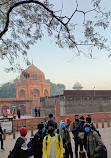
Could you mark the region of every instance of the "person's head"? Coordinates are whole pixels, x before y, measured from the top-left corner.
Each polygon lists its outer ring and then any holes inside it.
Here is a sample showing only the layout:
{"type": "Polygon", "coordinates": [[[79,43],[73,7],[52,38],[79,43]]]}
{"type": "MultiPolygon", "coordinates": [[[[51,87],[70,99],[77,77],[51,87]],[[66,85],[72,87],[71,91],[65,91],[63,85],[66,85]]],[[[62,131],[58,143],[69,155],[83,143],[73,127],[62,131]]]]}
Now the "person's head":
{"type": "Polygon", "coordinates": [[[27,128],[23,127],[20,129],[20,135],[24,137],[27,135],[27,128]]]}
{"type": "Polygon", "coordinates": [[[53,122],[51,122],[47,124],[48,133],[51,135],[53,135],[55,132],[55,127],[53,122]]]}
{"type": "Polygon", "coordinates": [[[49,121],[52,121],[53,119],[53,114],[49,114],[49,121]]]}
{"type": "Polygon", "coordinates": [[[39,133],[42,133],[43,131],[44,125],[45,124],[41,123],[37,125],[37,127],[39,131],[39,133]]]}
{"type": "Polygon", "coordinates": [[[84,117],[82,116],[78,119],[80,119],[80,121],[84,121],[84,117]]]}
{"type": "Polygon", "coordinates": [[[92,119],[91,121],[91,116],[89,114],[86,118],[86,122],[89,123],[91,123],[92,119]]]}
{"type": "Polygon", "coordinates": [[[84,117],[82,115],[79,119],[82,124],[84,125],[85,121],[84,122],[84,117]]]}
{"type": "Polygon", "coordinates": [[[68,118],[66,118],[65,121],[66,127],[69,127],[71,123],[71,120],[68,118]]]}
{"type": "Polygon", "coordinates": [[[65,129],[66,126],[64,121],[62,120],[61,119],[60,124],[61,128],[64,129],[65,129]]]}
{"type": "Polygon", "coordinates": [[[77,121],[79,121],[79,115],[77,113],[75,116],[75,121],[79,122],[77,121]]]}
{"type": "Polygon", "coordinates": [[[85,123],[84,125],[84,129],[86,133],[89,133],[91,131],[91,127],[90,123],[85,123]]]}

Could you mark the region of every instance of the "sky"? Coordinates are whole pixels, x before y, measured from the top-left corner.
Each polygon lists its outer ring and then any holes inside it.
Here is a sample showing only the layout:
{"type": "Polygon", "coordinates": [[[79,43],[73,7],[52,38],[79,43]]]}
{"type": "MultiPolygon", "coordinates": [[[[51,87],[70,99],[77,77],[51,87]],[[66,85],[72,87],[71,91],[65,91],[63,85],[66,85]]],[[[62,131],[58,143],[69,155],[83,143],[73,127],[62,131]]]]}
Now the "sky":
{"type": "MultiPolygon", "coordinates": [[[[37,42],[38,43],[33,46],[32,45],[30,49],[28,52],[28,59],[29,59],[31,63],[33,59],[33,64],[42,71],[44,72],[45,76],[46,79],[50,79],[51,82],[56,83],[60,83],[65,85],[67,90],[68,89],[72,89],[73,85],[78,81],[82,85],[84,90],[92,90],[95,86],[95,90],[111,90],[111,58],[108,58],[109,52],[104,51],[106,50],[100,51],[96,49],[94,51],[93,49],[94,59],[90,59],[86,57],[83,55],[79,56],[79,57],[75,55],[75,52],[66,48],[60,48],[55,44],[54,39],[49,37],[45,34],[42,40],[37,42]]],[[[11,72],[7,73],[3,70],[10,66],[7,60],[2,61],[1,59],[0,62],[0,85],[7,82],[11,81],[20,75],[20,73],[16,72],[11,72]]],[[[65,6],[63,11],[70,15],[70,10],[73,9],[69,7],[70,5],[68,0],[68,2],[64,0],[65,6]]],[[[108,38],[110,47],[111,47],[111,41],[110,37],[111,33],[111,29],[109,27],[107,31],[106,29],[103,34],[108,38]]],[[[18,63],[20,63],[25,70],[27,67],[24,63],[23,59],[21,57],[18,59],[18,63]]],[[[81,7],[86,8],[86,6],[90,8],[87,3],[87,0],[83,0],[85,1],[81,1],[81,7]]],[[[55,4],[55,8],[59,8],[61,4],[59,0],[57,1],[59,2],[55,4]]],[[[101,4],[106,8],[106,1],[101,4]]],[[[79,14],[78,17],[77,21],[81,20],[81,18],[79,14]]],[[[76,36],[81,36],[79,32],[78,33],[77,31],[76,36]]],[[[111,4],[110,0],[107,0],[107,1],[110,7],[110,3],[111,4]]],[[[84,51],[88,51],[86,47],[84,51]]],[[[75,0],[71,0],[70,4],[71,3],[75,0]]]]}

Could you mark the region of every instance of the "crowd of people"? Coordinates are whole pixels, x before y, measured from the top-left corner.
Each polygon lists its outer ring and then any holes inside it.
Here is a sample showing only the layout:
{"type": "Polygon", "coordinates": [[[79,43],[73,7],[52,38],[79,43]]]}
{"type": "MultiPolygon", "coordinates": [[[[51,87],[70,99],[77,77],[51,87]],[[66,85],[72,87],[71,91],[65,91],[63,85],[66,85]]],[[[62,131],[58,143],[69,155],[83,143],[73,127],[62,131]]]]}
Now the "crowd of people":
{"type": "MultiPolygon", "coordinates": [[[[16,142],[12,151],[10,151],[8,158],[28,158],[32,156],[34,156],[34,158],[78,158],[79,156],[79,152],[84,151],[84,152],[88,158],[107,158],[107,151],[106,147],[103,142],[101,136],[99,132],[95,127],[93,123],[90,115],[88,115],[85,119],[83,116],[79,117],[79,115],[75,115],[75,119],[73,122],[68,118],[65,119],[65,121],[61,120],[59,125],[55,122],[53,118],[53,114],[49,114],[49,118],[48,122],[41,122],[41,123],[37,125],[37,130],[38,129],[33,138],[32,139],[31,137],[29,142],[27,142],[26,135],[27,135],[27,131],[26,127],[22,127],[20,130],[20,136],[16,141],[16,142]],[[73,137],[75,146],[75,148],[73,151],[70,132],[72,132],[73,137]],[[74,151],[75,153],[72,152],[74,151]]],[[[1,142],[1,148],[3,148],[2,141],[1,142]]]]}

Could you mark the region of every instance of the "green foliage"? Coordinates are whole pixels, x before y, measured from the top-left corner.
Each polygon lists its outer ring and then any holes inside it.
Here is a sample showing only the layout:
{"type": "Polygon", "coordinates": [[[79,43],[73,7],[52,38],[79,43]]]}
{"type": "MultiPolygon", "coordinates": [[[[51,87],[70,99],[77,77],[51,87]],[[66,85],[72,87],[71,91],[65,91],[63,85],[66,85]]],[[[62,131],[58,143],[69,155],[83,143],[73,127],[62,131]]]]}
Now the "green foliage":
{"type": "Polygon", "coordinates": [[[50,82],[50,95],[52,96],[57,95],[59,95],[63,94],[63,90],[65,89],[65,85],[61,84],[57,84],[50,82]]]}
{"type": "Polygon", "coordinates": [[[0,89],[0,98],[15,98],[16,96],[16,85],[15,81],[11,82],[10,82],[3,84],[1,88],[0,89]]]}

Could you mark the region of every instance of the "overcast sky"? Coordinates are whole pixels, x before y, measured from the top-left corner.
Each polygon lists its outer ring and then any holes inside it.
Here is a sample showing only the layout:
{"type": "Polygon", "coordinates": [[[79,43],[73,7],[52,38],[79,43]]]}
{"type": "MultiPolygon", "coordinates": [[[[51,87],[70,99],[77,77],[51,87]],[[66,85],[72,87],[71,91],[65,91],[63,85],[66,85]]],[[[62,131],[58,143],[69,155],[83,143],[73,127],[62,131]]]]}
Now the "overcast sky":
{"type": "MultiPolygon", "coordinates": [[[[108,58],[108,52],[95,50],[93,52],[95,59],[91,59],[87,58],[82,55],[78,58],[73,51],[68,49],[68,48],[61,49],[55,44],[54,39],[49,37],[46,35],[44,35],[44,38],[35,45],[31,47],[31,48],[28,52],[28,57],[31,61],[33,60],[34,65],[44,72],[46,79],[50,79],[52,83],[61,83],[65,85],[67,90],[68,89],[72,89],[73,86],[77,81],[81,83],[81,84],[86,90],[95,88],[96,89],[111,89],[111,58],[108,58]]],[[[2,62],[0,59],[0,85],[7,82],[12,80],[19,76],[19,73],[12,73],[14,72],[6,73],[4,71],[4,69],[9,66],[6,60],[2,62]]],[[[74,2],[74,0],[70,0],[69,4],[69,0],[64,0],[64,3],[65,1],[67,5],[65,5],[64,12],[66,11],[68,15],[69,14],[71,9],[69,6],[71,6],[70,3],[74,2]]],[[[110,29],[106,30],[103,34],[108,38],[110,47],[111,47],[111,38],[110,40],[111,33],[111,29],[109,28],[110,29]]],[[[87,4],[87,0],[84,0],[84,4],[82,0],[81,0],[82,3],[81,7],[86,8],[86,6],[90,8],[91,7],[87,4]]],[[[107,3],[105,0],[102,4],[106,9],[106,4],[109,4],[110,7],[111,5],[111,1],[107,0],[107,3]]],[[[60,4],[61,4],[59,0],[58,0],[54,2],[59,2],[57,3],[56,4],[56,8],[59,8],[60,4]]],[[[23,61],[20,56],[18,60],[19,63],[23,63],[23,61]]],[[[24,64],[21,65],[24,69],[28,67],[24,64]]],[[[80,36],[81,35],[77,32],[76,36],[80,36]]],[[[78,21],[82,18],[78,19],[80,18],[77,19],[78,21]]],[[[89,51],[87,50],[85,49],[85,51],[89,51]]],[[[78,17],[80,16],[79,14],[78,17]]]]}

